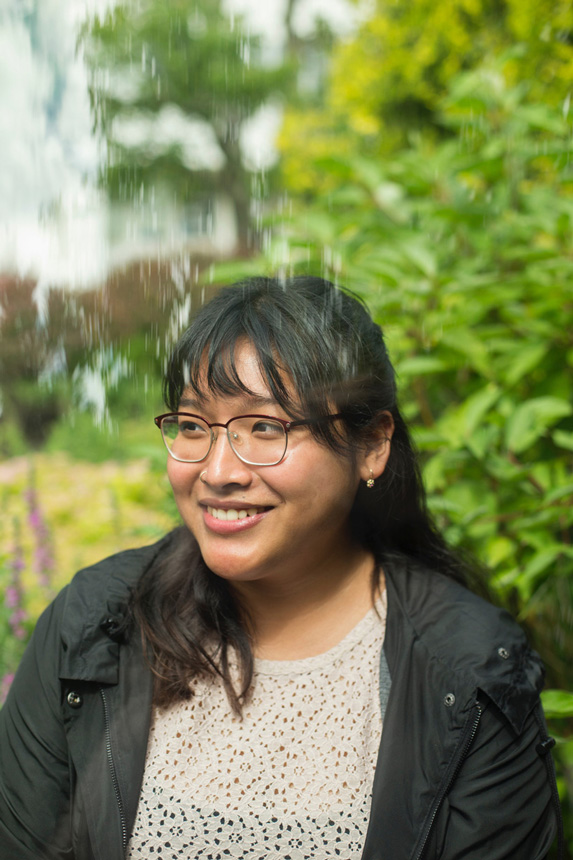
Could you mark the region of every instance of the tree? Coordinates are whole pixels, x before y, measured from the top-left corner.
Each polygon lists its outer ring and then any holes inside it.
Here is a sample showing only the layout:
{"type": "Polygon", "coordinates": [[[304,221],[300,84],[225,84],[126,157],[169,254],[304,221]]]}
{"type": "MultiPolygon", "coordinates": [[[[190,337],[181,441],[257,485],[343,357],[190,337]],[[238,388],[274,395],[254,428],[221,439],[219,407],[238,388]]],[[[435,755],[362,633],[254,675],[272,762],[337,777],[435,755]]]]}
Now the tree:
{"type": "Polygon", "coordinates": [[[240,248],[244,253],[251,244],[251,193],[252,175],[245,166],[240,139],[245,122],[279,90],[284,90],[291,77],[291,69],[283,64],[272,68],[262,66],[258,59],[259,43],[243,29],[240,21],[233,21],[224,13],[219,0],[140,0],[119,5],[103,19],[96,17],[84,32],[91,77],[91,98],[96,125],[104,133],[108,154],[103,179],[113,198],[136,201],[142,193],[148,197],[162,187],[179,200],[188,201],[200,193],[222,191],[231,196],[235,212],[240,248]],[[198,121],[210,128],[221,158],[221,165],[215,169],[190,164],[181,139],[160,144],[144,139],[135,144],[127,144],[118,139],[118,121],[153,117],[157,123],[165,122],[166,109],[178,111],[184,119],[198,121]]]}

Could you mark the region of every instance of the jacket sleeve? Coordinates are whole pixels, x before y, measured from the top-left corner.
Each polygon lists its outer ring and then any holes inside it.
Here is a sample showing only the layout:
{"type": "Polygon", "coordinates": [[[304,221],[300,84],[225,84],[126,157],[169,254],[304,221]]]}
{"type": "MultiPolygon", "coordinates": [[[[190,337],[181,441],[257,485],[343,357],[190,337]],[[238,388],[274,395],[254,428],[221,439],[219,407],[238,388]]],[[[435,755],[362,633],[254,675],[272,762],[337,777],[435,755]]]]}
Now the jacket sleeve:
{"type": "Polygon", "coordinates": [[[555,779],[536,748],[542,739],[538,717],[534,711],[530,714],[519,737],[492,702],[488,702],[482,715],[478,731],[458,776],[442,805],[435,832],[434,849],[428,856],[448,860],[542,860],[547,856],[557,829],[557,815],[551,783],[555,779]]]}
{"type": "Polygon", "coordinates": [[[67,748],[60,703],[60,683],[58,677],[59,626],[58,618],[63,599],[61,594],[41,616],[0,713],[0,860],[72,860],[71,835],[69,831],[70,807],[70,781],[67,748]]]}

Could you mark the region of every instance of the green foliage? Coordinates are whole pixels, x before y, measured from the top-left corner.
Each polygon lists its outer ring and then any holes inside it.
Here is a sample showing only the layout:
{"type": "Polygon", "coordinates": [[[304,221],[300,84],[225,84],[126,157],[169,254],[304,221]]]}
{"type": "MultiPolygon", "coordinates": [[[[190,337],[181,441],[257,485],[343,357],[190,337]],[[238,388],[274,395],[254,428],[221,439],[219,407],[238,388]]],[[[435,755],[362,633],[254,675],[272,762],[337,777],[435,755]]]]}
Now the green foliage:
{"type": "Polygon", "coordinates": [[[433,121],[449,83],[458,73],[477,67],[483,58],[505,52],[507,78],[510,85],[523,81],[532,81],[533,97],[555,105],[561,104],[568,95],[573,81],[573,13],[570,3],[563,0],[446,0],[438,4],[425,0],[403,3],[377,0],[374,14],[365,21],[356,37],[340,48],[334,64],[333,87],[336,94],[335,103],[346,110],[357,129],[388,133],[386,126],[390,125],[402,132],[433,121]]]}
{"type": "Polygon", "coordinates": [[[573,715],[573,693],[559,690],[548,690],[542,693],[542,699],[545,713],[548,718],[567,717],[573,715]]]}
{"type": "Polygon", "coordinates": [[[43,450],[47,455],[63,452],[80,461],[95,463],[102,463],[109,460],[124,462],[142,457],[153,456],[164,459],[159,432],[152,421],[151,412],[160,408],[161,401],[158,395],[152,410],[150,401],[146,402],[145,414],[141,414],[143,410],[141,401],[131,412],[126,408],[127,415],[118,421],[116,415],[117,410],[112,409],[113,421],[97,424],[92,414],[86,411],[72,410],[66,414],[55,424],[43,450]]]}
{"type": "Polygon", "coordinates": [[[569,109],[573,84],[573,8],[568,0],[444,0],[438,4],[429,0],[411,0],[407,3],[384,0],[376,0],[353,38],[340,42],[333,50],[330,67],[330,83],[321,106],[311,110],[289,107],[279,141],[282,157],[282,174],[288,189],[311,196],[333,189],[331,172],[324,173],[313,161],[320,156],[328,157],[333,153],[350,152],[382,158],[421,133],[443,139],[452,131],[442,123],[441,104],[458,73],[474,70],[484,59],[495,58],[501,64],[506,82],[511,87],[527,83],[533,103],[569,109]]]}

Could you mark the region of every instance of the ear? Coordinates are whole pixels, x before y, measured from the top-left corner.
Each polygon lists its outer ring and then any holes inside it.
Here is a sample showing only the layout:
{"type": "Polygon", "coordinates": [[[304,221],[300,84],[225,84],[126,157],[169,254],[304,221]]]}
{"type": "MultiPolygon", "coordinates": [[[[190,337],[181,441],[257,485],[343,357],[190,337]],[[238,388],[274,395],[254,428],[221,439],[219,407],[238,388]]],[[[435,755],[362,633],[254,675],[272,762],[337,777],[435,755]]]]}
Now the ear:
{"type": "Polygon", "coordinates": [[[390,412],[383,412],[378,416],[378,420],[365,444],[360,463],[359,473],[362,480],[366,481],[371,478],[377,479],[384,472],[390,453],[392,436],[394,431],[394,422],[390,412]]]}

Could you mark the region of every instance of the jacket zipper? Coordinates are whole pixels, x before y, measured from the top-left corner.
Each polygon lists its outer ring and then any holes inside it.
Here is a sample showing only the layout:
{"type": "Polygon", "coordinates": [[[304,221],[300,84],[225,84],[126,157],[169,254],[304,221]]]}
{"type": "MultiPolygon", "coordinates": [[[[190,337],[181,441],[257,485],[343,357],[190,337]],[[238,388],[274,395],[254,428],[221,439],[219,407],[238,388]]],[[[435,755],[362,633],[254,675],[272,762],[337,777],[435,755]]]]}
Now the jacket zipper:
{"type": "Polygon", "coordinates": [[[544,722],[540,712],[539,704],[534,711],[535,718],[538,725],[541,741],[536,748],[537,753],[544,758],[551,790],[552,800],[555,812],[557,829],[557,856],[558,860],[564,860],[565,856],[565,844],[563,818],[557,786],[554,764],[550,751],[551,747],[555,744],[554,740],[548,736],[544,722]]]}
{"type": "Polygon", "coordinates": [[[100,692],[103,704],[105,731],[106,753],[111,775],[114,791],[118,807],[120,818],[122,837],[122,844],[124,855],[127,848],[127,827],[124,808],[119,786],[115,765],[112,754],[110,724],[108,706],[104,689],[100,687],[100,692]]]}
{"type": "Polygon", "coordinates": [[[464,732],[461,742],[461,749],[453,770],[447,783],[437,795],[428,821],[422,843],[416,856],[415,860],[422,860],[426,850],[434,823],[442,803],[449,792],[458,776],[462,766],[468,754],[476,735],[482,715],[482,705],[477,699],[474,706],[477,710],[473,719],[467,723],[464,732]]]}

